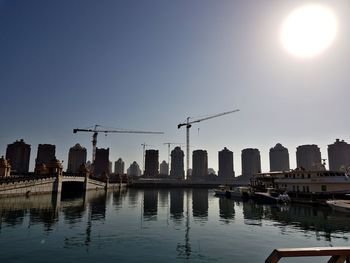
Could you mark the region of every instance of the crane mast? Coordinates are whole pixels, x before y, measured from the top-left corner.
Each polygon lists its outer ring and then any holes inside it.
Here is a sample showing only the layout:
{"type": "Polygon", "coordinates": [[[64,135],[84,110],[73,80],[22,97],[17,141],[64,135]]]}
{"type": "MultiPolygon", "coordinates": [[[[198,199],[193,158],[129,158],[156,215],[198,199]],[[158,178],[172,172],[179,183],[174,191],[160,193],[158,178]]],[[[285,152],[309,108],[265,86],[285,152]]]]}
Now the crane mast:
{"type": "Polygon", "coordinates": [[[186,122],[178,124],[178,129],[182,127],[182,126],[186,126],[186,179],[188,178],[189,174],[189,159],[190,137],[190,128],[191,128],[193,123],[198,123],[202,121],[208,120],[214,118],[229,114],[240,111],[238,110],[240,109],[236,109],[234,110],[225,112],[208,116],[206,117],[190,121],[190,117],[188,117],[186,118],[186,122]]]}
{"type": "Polygon", "coordinates": [[[96,153],[97,139],[98,133],[106,133],[104,134],[111,133],[125,133],[144,134],[164,134],[164,132],[152,131],[140,131],[136,130],[116,129],[102,129],[98,128],[103,126],[100,125],[94,125],[94,127],[93,128],[85,129],[81,129],[77,128],[73,129],[73,133],[82,132],[91,132],[93,133],[92,140],[92,163],[94,163],[96,157],[96,153]]]}

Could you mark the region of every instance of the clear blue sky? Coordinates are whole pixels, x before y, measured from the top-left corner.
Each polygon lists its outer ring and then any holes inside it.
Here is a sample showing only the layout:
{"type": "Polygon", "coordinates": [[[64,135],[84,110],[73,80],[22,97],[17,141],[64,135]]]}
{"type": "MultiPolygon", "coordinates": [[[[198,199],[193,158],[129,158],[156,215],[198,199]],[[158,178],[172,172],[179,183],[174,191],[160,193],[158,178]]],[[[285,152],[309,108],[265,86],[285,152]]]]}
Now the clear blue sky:
{"type": "Polygon", "coordinates": [[[39,0],[28,1],[0,0],[0,57],[1,117],[0,151],[4,156],[7,144],[21,138],[32,146],[31,162],[33,167],[38,143],[56,144],[58,158],[66,162],[69,148],[78,142],[88,148],[88,158],[91,154],[91,135],[86,133],[73,134],[71,129],[85,127],[95,124],[128,129],[164,131],[166,135],[141,135],[123,134],[99,135],[98,147],[110,147],[112,162],[121,156],[128,166],[134,159],[141,165],[142,155],[141,143],[145,142],[160,150],[160,161],[167,160],[167,148],[163,142],[185,142],[185,129],[177,130],[177,124],[189,116],[198,117],[238,108],[240,112],[225,116],[195,125],[191,131],[192,149],[208,149],[209,166],[217,170],[217,152],[225,146],[234,151],[236,175],[241,173],[240,154],[242,149],[250,147],[261,149],[263,171],[269,170],[268,155],[269,148],[279,142],[289,148],[291,167],[295,167],[295,148],[302,144],[318,144],[321,148],[323,157],[327,158],[327,145],[340,138],[350,142],[349,132],[350,128],[349,116],[350,80],[349,68],[350,54],[350,3],[345,0],[324,1],[268,0],[264,1],[202,0],[153,1],[129,0],[59,0],[55,1],[39,0]],[[339,23],[338,35],[332,46],[325,52],[311,60],[296,59],[284,51],[279,41],[279,32],[282,21],[294,8],[309,2],[325,3],[335,12],[339,23]]]}

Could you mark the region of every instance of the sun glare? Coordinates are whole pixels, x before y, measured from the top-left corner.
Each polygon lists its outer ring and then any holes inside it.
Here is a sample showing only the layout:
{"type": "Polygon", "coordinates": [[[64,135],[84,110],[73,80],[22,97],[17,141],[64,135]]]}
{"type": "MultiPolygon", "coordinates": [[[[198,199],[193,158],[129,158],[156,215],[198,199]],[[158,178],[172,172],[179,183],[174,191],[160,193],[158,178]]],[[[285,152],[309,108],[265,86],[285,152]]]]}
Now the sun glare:
{"type": "Polygon", "coordinates": [[[330,9],[320,5],[309,5],[302,7],[295,10],[286,18],[282,26],[281,35],[282,46],[290,53],[295,56],[303,58],[310,58],[319,54],[331,45],[334,40],[337,33],[337,19],[330,9]]]}

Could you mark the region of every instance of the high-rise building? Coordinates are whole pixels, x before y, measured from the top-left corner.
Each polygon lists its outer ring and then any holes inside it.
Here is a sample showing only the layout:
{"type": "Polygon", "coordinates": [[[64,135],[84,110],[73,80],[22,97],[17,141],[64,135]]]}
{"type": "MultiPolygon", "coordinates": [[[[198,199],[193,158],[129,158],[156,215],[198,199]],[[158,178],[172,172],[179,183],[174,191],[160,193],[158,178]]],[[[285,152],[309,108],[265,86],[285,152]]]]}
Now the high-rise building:
{"type": "Polygon", "coordinates": [[[36,162],[35,167],[35,171],[36,173],[39,172],[39,167],[44,164],[45,165],[46,165],[56,158],[55,153],[55,145],[47,144],[39,144],[38,147],[36,162]]]}
{"type": "Polygon", "coordinates": [[[336,139],[335,143],[328,145],[328,152],[329,170],[334,171],[349,169],[350,165],[350,144],[347,143],[343,140],[336,139]]]}
{"type": "Polygon", "coordinates": [[[250,178],[257,173],[261,173],[261,164],[260,153],[258,149],[251,148],[247,148],[242,150],[241,158],[242,164],[242,176],[248,178],[250,178]]]}
{"type": "Polygon", "coordinates": [[[71,173],[75,173],[79,172],[81,165],[86,163],[87,154],[87,150],[78,143],[77,144],[69,149],[68,159],[68,163],[67,172],[71,173]]]}
{"type": "Polygon", "coordinates": [[[101,148],[102,149],[96,148],[96,152],[95,161],[93,165],[94,171],[94,176],[99,177],[103,175],[104,174],[109,175],[109,148],[105,149],[101,148]]]}
{"type": "Polygon", "coordinates": [[[208,162],[207,151],[203,150],[195,150],[194,152],[193,150],[192,163],[192,180],[206,180],[208,176],[208,162]]]}
{"type": "Polygon", "coordinates": [[[171,153],[171,167],[170,176],[172,176],[178,178],[184,178],[184,153],[181,149],[181,148],[177,146],[177,147],[174,148],[171,153]]]}
{"type": "Polygon", "coordinates": [[[158,150],[146,150],[145,159],[145,168],[144,175],[148,177],[152,177],[160,175],[159,174],[159,154],[158,150]]]}
{"type": "Polygon", "coordinates": [[[316,145],[302,145],[297,147],[296,155],[297,165],[298,168],[303,168],[307,170],[319,170],[322,164],[321,161],[321,153],[319,147],[316,145]]]}
{"type": "Polygon", "coordinates": [[[120,157],[115,163],[114,169],[114,173],[118,175],[123,175],[124,173],[124,166],[125,166],[124,162],[120,157]]]}
{"type": "Polygon", "coordinates": [[[29,172],[29,168],[30,158],[31,147],[30,145],[25,143],[23,139],[19,140],[16,140],[16,142],[7,145],[6,155],[6,159],[10,161],[11,169],[15,172],[19,174],[24,174],[29,172]]]}
{"type": "Polygon", "coordinates": [[[130,176],[141,176],[141,168],[140,170],[139,166],[136,161],[134,161],[127,170],[128,170],[127,174],[130,176]]]}
{"type": "Polygon", "coordinates": [[[289,160],[289,154],[288,149],[284,147],[279,143],[278,142],[275,146],[275,147],[270,148],[269,154],[270,164],[270,170],[271,172],[278,171],[287,171],[290,169],[289,160]]]}
{"type": "Polygon", "coordinates": [[[169,171],[169,166],[168,164],[164,159],[160,165],[160,174],[163,175],[168,175],[169,171]]]}
{"type": "Polygon", "coordinates": [[[224,147],[224,149],[223,150],[218,152],[218,158],[219,164],[218,177],[220,180],[224,180],[229,179],[234,177],[233,155],[233,152],[224,147]]]}

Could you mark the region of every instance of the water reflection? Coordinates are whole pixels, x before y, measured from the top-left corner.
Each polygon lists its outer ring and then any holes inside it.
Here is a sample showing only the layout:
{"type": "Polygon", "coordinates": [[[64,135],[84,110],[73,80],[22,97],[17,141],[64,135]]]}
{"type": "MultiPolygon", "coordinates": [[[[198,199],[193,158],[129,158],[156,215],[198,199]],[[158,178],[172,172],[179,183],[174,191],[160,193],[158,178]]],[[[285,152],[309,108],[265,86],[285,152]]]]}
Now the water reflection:
{"type": "Polygon", "coordinates": [[[219,212],[220,218],[224,219],[223,221],[226,223],[230,223],[235,217],[235,215],[234,202],[231,200],[227,198],[219,198],[219,212]]]}
{"type": "Polygon", "coordinates": [[[208,207],[209,209],[208,202],[208,189],[193,189],[192,192],[192,203],[193,217],[201,219],[207,219],[208,215],[208,207]]]}
{"type": "MultiPolygon", "coordinates": [[[[0,238],[4,228],[14,229],[17,225],[27,228],[38,227],[50,236],[60,220],[70,229],[75,230],[64,234],[64,248],[84,247],[88,250],[92,244],[102,242],[98,237],[100,232],[95,228],[107,221],[111,224],[106,214],[110,215],[132,213],[133,218],[125,216],[131,223],[141,216],[141,221],[149,221],[146,229],[152,229],[154,222],[166,219],[174,224],[169,224],[174,230],[183,232],[181,239],[176,241],[176,250],[179,257],[188,259],[193,251],[190,240],[193,233],[192,229],[197,222],[207,221],[210,216],[211,221],[219,214],[220,221],[229,229],[240,223],[239,218],[243,218],[243,224],[263,227],[267,225],[279,229],[282,234],[288,235],[299,231],[306,235],[312,235],[319,239],[330,241],[334,239],[347,240],[347,235],[350,231],[350,214],[338,214],[325,207],[316,207],[297,205],[284,206],[280,205],[270,205],[258,204],[251,200],[243,202],[238,202],[230,199],[213,197],[207,189],[133,189],[121,190],[111,192],[99,191],[91,191],[80,197],[68,198],[58,198],[52,195],[45,195],[25,197],[5,198],[0,198],[0,238]],[[158,213],[166,210],[170,213],[158,213]],[[209,210],[209,199],[211,204],[209,210]]],[[[124,217],[118,217],[121,221],[124,217]]]]}
{"type": "Polygon", "coordinates": [[[170,213],[175,222],[179,221],[184,217],[183,212],[184,214],[184,190],[182,189],[171,189],[170,192],[170,213]]]}
{"type": "Polygon", "coordinates": [[[145,189],[144,192],[143,207],[144,211],[143,214],[145,219],[148,220],[156,220],[157,218],[156,219],[158,209],[157,204],[158,206],[158,191],[154,189],[145,189]]]}
{"type": "MultiPolygon", "coordinates": [[[[350,223],[349,225],[350,214],[336,213],[327,207],[315,207],[304,205],[268,205],[258,204],[250,200],[243,203],[243,214],[245,219],[245,223],[249,225],[262,225],[262,220],[268,220],[274,223],[274,226],[279,227],[283,232],[286,226],[293,227],[308,232],[312,231],[315,232],[317,239],[323,237],[327,241],[331,241],[331,233],[348,233],[350,230],[350,223]]],[[[340,237],[344,239],[348,237],[340,237]]]]}
{"type": "Polygon", "coordinates": [[[159,203],[160,207],[168,207],[169,191],[170,190],[164,189],[160,189],[159,192],[159,203]]]}

